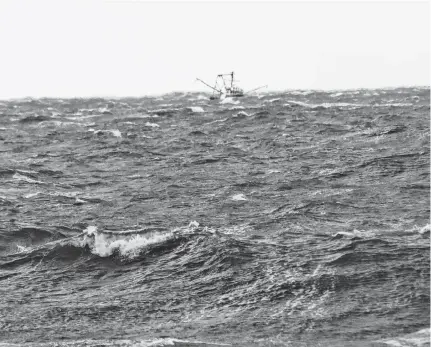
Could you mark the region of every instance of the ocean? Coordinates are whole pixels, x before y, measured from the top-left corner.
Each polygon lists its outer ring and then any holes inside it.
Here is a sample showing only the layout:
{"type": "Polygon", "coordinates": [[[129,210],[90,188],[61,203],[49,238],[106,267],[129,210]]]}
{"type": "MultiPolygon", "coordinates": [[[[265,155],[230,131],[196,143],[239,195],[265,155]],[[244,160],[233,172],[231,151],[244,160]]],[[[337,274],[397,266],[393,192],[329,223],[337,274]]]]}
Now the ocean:
{"type": "Polygon", "coordinates": [[[0,101],[0,346],[294,346],[430,346],[430,87],[355,90],[266,92],[235,99],[211,100],[205,93],[181,93],[131,98],[18,99],[0,101]]]}

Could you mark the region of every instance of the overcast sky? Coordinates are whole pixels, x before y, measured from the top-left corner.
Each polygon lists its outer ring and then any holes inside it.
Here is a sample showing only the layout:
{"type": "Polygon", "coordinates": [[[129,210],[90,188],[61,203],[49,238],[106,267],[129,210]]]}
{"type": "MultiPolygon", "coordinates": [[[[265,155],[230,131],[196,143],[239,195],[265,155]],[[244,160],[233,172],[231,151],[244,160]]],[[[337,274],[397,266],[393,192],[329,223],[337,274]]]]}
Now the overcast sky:
{"type": "Polygon", "coordinates": [[[88,96],[135,96],[185,90],[207,90],[194,79],[199,77],[214,84],[216,74],[235,71],[240,85],[246,90],[267,83],[270,90],[303,89],[336,89],[430,84],[430,2],[304,2],[157,2],[129,1],[32,1],[0,0],[0,98],[56,96],[63,97],[88,96]]]}

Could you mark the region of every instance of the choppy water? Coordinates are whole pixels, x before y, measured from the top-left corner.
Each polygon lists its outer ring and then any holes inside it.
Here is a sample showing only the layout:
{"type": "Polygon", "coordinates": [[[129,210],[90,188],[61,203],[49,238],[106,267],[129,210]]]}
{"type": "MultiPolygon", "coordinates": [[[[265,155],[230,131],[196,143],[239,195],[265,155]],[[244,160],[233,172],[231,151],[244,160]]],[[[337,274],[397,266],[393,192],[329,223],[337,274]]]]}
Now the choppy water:
{"type": "Polygon", "coordinates": [[[49,99],[4,101],[0,103],[0,346],[126,346],[199,345],[199,341],[238,346],[346,346],[429,345],[430,303],[429,223],[430,185],[430,88],[404,88],[398,89],[325,92],[302,91],[264,94],[233,100],[209,101],[206,95],[194,93],[124,99],[49,99]]]}

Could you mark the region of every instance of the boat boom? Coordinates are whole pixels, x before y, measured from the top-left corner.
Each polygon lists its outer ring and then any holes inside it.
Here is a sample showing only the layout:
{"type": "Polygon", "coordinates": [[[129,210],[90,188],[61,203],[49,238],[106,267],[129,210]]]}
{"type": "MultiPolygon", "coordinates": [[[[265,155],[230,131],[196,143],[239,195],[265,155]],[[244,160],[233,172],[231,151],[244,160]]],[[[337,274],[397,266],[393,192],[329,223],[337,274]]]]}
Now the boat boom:
{"type": "Polygon", "coordinates": [[[215,88],[211,86],[202,80],[198,78],[195,79],[197,80],[204,84],[210,88],[218,92],[218,93],[222,93],[222,91],[215,88]]]}
{"type": "Polygon", "coordinates": [[[261,86],[246,92],[244,94],[250,93],[255,91],[259,89],[269,87],[266,85],[262,86],[261,86]]]}

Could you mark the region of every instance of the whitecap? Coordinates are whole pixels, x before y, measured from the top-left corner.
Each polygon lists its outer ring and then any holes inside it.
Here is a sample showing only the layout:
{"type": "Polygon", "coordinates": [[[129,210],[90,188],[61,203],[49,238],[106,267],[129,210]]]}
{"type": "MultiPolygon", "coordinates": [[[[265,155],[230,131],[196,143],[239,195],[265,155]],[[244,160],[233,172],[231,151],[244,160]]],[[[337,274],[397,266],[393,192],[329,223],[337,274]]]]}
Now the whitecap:
{"type": "Polygon", "coordinates": [[[430,233],[430,224],[428,224],[418,230],[418,233],[422,235],[429,233],[428,234],[430,233]]]}
{"type": "Polygon", "coordinates": [[[380,104],[372,105],[375,107],[406,107],[413,106],[413,104],[411,103],[383,103],[385,104],[380,104]]]}
{"type": "Polygon", "coordinates": [[[131,258],[138,256],[141,249],[149,245],[160,243],[174,236],[173,232],[159,232],[161,231],[150,232],[143,234],[130,234],[130,230],[117,233],[107,233],[99,232],[96,226],[89,226],[84,231],[84,238],[80,243],[81,246],[89,245],[92,253],[104,257],[111,256],[116,250],[123,256],[131,258]]]}
{"type": "Polygon", "coordinates": [[[334,235],[331,236],[334,238],[341,238],[345,237],[352,238],[356,237],[363,238],[371,238],[375,236],[375,233],[371,231],[364,231],[356,230],[356,229],[351,232],[346,231],[344,232],[338,232],[334,235]]]}
{"type": "Polygon", "coordinates": [[[198,97],[189,98],[188,101],[198,101],[209,100],[209,98],[205,96],[201,95],[196,96],[198,97]]]}
{"type": "Polygon", "coordinates": [[[98,226],[93,226],[91,225],[89,226],[82,232],[90,236],[95,234],[96,233],[98,228],[96,227],[98,226]]]}
{"type": "Polygon", "coordinates": [[[29,247],[27,247],[20,245],[17,244],[16,246],[17,246],[18,253],[28,252],[28,251],[32,249],[29,247]]]}
{"type": "Polygon", "coordinates": [[[225,118],[223,119],[217,120],[206,123],[207,125],[220,122],[224,122],[229,118],[225,118]]]}
{"type": "Polygon", "coordinates": [[[223,99],[220,102],[220,104],[238,104],[241,102],[238,100],[234,100],[234,99],[230,97],[227,97],[223,99]]]}
{"type": "Polygon", "coordinates": [[[98,112],[103,113],[111,113],[109,109],[106,107],[99,107],[98,110],[98,112]]]}
{"type": "Polygon", "coordinates": [[[48,193],[48,195],[53,196],[61,196],[70,198],[74,198],[80,193],[79,191],[63,192],[57,192],[57,191],[53,193],[48,193]]]}
{"type": "MultiPolygon", "coordinates": [[[[233,346],[229,344],[218,343],[206,342],[195,340],[197,341],[186,340],[182,340],[174,338],[160,338],[162,339],[157,339],[148,342],[143,345],[142,346],[149,347],[156,347],[174,346],[176,345],[181,346],[200,347],[198,346],[219,347],[224,347],[233,346]]],[[[139,345],[140,347],[142,345],[140,343],[139,345]]]]}
{"type": "Polygon", "coordinates": [[[24,175],[18,174],[20,173],[16,173],[11,177],[14,179],[20,181],[24,181],[28,183],[40,184],[44,184],[44,182],[32,179],[24,175]]]}
{"type": "Polygon", "coordinates": [[[289,100],[288,103],[283,104],[283,106],[291,107],[293,105],[300,106],[313,109],[320,108],[328,108],[337,107],[348,108],[352,109],[366,106],[368,106],[364,104],[348,103],[344,103],[340,102],[336,103],[331,103],[311,104],[299,101],[289,100]]]}
{"type": "Polygon", "coordinates": [[[87,130],[90,132],[93,132],[94,134],[105,133],[110,133],[116,137],[122,138],[121,132],[117,129],[105,130],[96,130],[93,128],[91,128],[87,130]]]}
{"type": "Polygon", "coordinates": [[[70,116],[68,117],[64,117],[65,119],[77,121],[78,120],[82,120],[97,117],[101,115],[89,115],[83,116],[82,114],[78,113],[76,113],[74,117],[70,116]]]}
{"type": "Polygon", "coordinates": [[[301,95],[305,96],[313,93],[313,91],[306,91],[296,90],[292,90],[294,91],[289,91],[288,94],[295,95],[301,95]]]}
{"type": "Polygon", "coordinates": [[[227,227],[221,228],[217,231],[212,232],[214,233],[218,233],[219,232],[226,235],[242,235],[253,230],[251,226],[247,224],[241,224],[243,225],[238,225],[227,227]]]}
{"type": "Polygon", "coordinates": [[[408,230],[406,230],[407,234],[416,233],[417,233],[422,236],[429,235],[430,233],[430,224],[426,224],[425,226],[421,227],[416,225],[412,228],[408,230]]]}
{"type": "Polygon", "coordinates": [[[37,174],[38,172],[31,170],[16,169],[16,171],[21,173],[28,174],[37,174]]]}
{"type": "Polygon", "coordinates": [[[331,97],[338,97],[344,94],[345,93],[339,92],[338,93],[334,93],[329,95],[331,97]]]}
{"type": "Polygon", "coordinates": [[[86,202],[86,201],[83,200],[78,198],[75,198],[75,204],[82,204],[86,202]]]}
{"type": "Polygon", "coordinates": [[[159,127],[159,125],[155,123],[146,122],[144,125],[148,127],[154,127],[152,128],[159,127]]]}
{"type": "Polygon", "coordinates": [[[188,109],[189,109],[194,113],[200,113],[204,112],[203,108],[198,106],[191,106],[193,107],[188,107],[188,109]]]}
{"type": "Polygon", "coordinates": [[[24,195],[24,198],[29,199],[41,194],[42,194],[42,193],[38,191],[38,192],[31,193],[24,195]]]}
{"type": "Polygon", "coordinates": [[[430,336],[430,328],[426,328],[416,332],[399,337],[381,340],[377,342],[380,342],[392,346],[401,347],[406,346],[422,347],[429,346],[430,336]]]}
{"type": "Polygon", "coordinates": [[[247,199],[244,194],[237,194],[233,196],[232,197],[231,199],[235,201],[246,201],[247,199]]]}
{"type": "Polygon", "coordinates": [[[47,121],[43,121],[37,124],[37,127],[42,128],[52,126],[58,127],[73,126],[79,126],[83,125],[75,122],[66,122],[49,120],[47,121]]]}
{"type": "Polygon", "coordinates": [[[122,138],[120,137],[122,137],[121,132],[117,129],[113,129],[109,131],[116,137],[122,138]]]}
{"type": "Polygon", "coordinates": [[[244,111],[241,111],[232,116],[233,117],[240,117],[238,118],[245,117],[250,117],[250,115],[244,111]]]}
{"type": "Polygon", "coordinates": [[[188,228],[194,228],[199,227],[199,223],[196,221],[191,221],[188,226],[188,228]]]}

